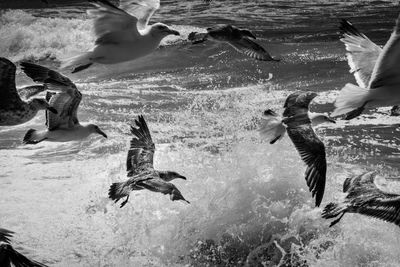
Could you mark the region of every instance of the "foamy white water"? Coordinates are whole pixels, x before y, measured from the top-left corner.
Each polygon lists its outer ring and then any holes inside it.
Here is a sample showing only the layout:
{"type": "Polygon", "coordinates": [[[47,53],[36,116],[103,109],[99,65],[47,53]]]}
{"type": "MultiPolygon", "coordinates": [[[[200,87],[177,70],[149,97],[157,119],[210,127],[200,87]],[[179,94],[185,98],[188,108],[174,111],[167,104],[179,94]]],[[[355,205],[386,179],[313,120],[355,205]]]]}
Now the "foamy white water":
{"type": "MultiPolygon", "coordinates": [[[[320,218],[321,209],[315,208],[304,179],[305,166],[287,137],[274,146],[259,139],[257,128],[262,111],[267,108],[279,110],[286,96],[294,90],[313,90],[321,93],[310,109],[317,112],[331,111],[332,101],[340,88],[354,79],[348,72],[342,45],[335,37],[335,28],[326,36],[317,34],[304,17],[305,33],[296,32],[302,43],[279,27],[271,41],[267,33],[272,25],[271,20],[256,31],[263,45],[284,59],[282,63],[276,64],[254,62],[225,47],[187,47],[180,41],[171,40],[154,55],[138,63],[127,63],[111,67],[98,67],[84,73],[68,76],[76,81],[83,96],[78,116],[82,122],[94,122],[104,130],[110,138],[92,137],[82,142],[62,143],[45,143],[23,146],[21,140],[26,130],[44,128],[44,114],[29,123],[11,128],[0,128],[0,196],[0,226],[15,231],[17,247],[33,258],[53,266],[243,266],[247,260],[250,264],[267,260],[263,256],[272,256],[272,264],[277,264],[283,256],[272,240],[276,239],[279,245],[296,262],[303,262],[307,266],[399,266],[400,230],[394,225],[358,215],[346,215],[338,225],[330,230],[328,222],[320,218]],[[128,125],[140,114],[144,114],[158,148],[155,157],[155,168],[175,170],[189,178],[175,183],[191,204],[170,201],[167,196],[144,191],[132,193],[130,201],[122,210],[106,197],[110,183],[126,179],[125,160],[130,138],[128,125]]],[[[388,108],[366,114],[357,120],[320,127],[317,131],[326,144],[328,161],[327,186],[323,204],[340,199],[343,180],[350,176],[368,170],[378,170],[378,184],[385,189],[400,192],[399,183],[384,177],[400,177],[398,169],[398,119],[387,116],[388,108]]],[[[65,54],[87,49],[84,45],[91,43],[90,24],[84,17],[62,18],[32,18],[24,11],[9,11],[1,16],[1,36],[7,36],[0,45],[0,54],[16,60],[35,57],[44,65],[57,67],[59,59],[65,54]],[[33,39],[28,43],[25,35],[30,31],[33,39]],[[26,19],[21,21],[15,14],[21,14],[26,19]]],[[[232,10],[243,9],[245,19],[255,26],[263,16],[263,5],[257,9],[260,14],[251,20],[252,6],[243,1],[242,6],[223,6],[216,0],[216,11],[210,15],[205,9],[193,15],[194,25],[187,22],[191,19],[178,20],[172,8],[160,16],[186,33],[199,29],[198,19],[211,24],[217,13],[223,23],[232,10]]],[[[389,3],[383,2],[374,10],[368,9],[368,19],[377,15],[383,33],[393,25],[389,3]]],[[[341,3],[325,9],[355,15],[357,2],[346,5],[341,3]]],[[[274,8],[284,14],[295,8],[316,9],[311,3],[300,2],[287,10],[275,3],[274,8]]],[[[17,79],[19,85],[30,84],[29,79],[19,72],[17,79]]],[[[378,32],[377,41],[386,39],[378,32]]],[[[181,13],[184,4],[176,4],[181,13]]],[[[374,28],[369,23],[364,32],[374,28]]],[[[334,26],[336,17],[328,21],[334,26]]],[[[273,20],[286,19],[277,15],[273,20]]]]}

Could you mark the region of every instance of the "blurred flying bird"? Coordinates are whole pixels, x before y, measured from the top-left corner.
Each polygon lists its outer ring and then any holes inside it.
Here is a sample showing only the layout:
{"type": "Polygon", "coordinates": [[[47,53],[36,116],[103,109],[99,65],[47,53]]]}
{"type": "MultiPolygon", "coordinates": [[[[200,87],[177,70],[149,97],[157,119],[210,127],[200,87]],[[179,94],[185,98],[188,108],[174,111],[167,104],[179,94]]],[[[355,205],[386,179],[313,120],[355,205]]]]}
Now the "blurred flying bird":
{"type": "Polygon", "coordinates": [[[345,213],[357,213],[376,218],[393,223],[400,226],[400,195],[398,194],[388,193],[384,192],[377,187],[374,182],[375,172],[368,172],[352,178],[348,178],[344,181],[343,188],[343,192],[347,194],[343,202],[339,203],[330,203],[323,209],[322,217],[326,219],[337,218],[329,225],[332,226],[339,222],[345,213]]]}
{"type": "Polygon", "coordinates": [[[0,267],[9,267],[13,266],[18,267],[45,267],[46,265],[40,263],[29,259],[17,251],[12,247],[10,243],[10,238],[15,234],[11,231],[1,228],[0,229],[0,267]]]}
{"type": "MultiPolygon", "coordinates": [[[[341,40],[345,45],[348,52],[347,57],[349,64],[359,86],[351,84],[346,84],[335,101],[335,109],[331,115],[336,116],[346,114],[346,119],[352,119],[358,116],[367,108],[396,105],[400,103],[400,73],[400,15],[390,38],[382,49],[363,34],[358,31],[352,24],[345,20],[343,20],[340,27],[343,33],[341,40]]],[[[398,108],[394,106],[392,114],[396,112],[398,108]]]]}
{"type": "Polygon", "coordinates": [[[53,70],[32,63],[22,62],[21,66],[26,75],[30,77],[33,81],[43,83],[43,91],[47,90],[46,98],[53,107],[57,110],[57,114],[46,112],[46,122],[47,130],[41,131],[30,129],[26,134],[23,140],[24,144],[36,144],[42,141],[65,142],[84,139],[94,132],[107,138],[107,136],[98,126],[93,124],[83,125],[80,124],[77,116],[77,111],[82,98],[81,94],[74,83],[68,78],[53,70]]]}
{"type": "Polygon", "coordinates": [[[57,114],[57,110],[50,106],[48,102],[44,99],[37,99],[37,98],[24,102],[20,97],[17,91],[15,82],[16,66],[12,62],[5,58],[0,58],[0,126],[10,126],[22,124],[31,120],[36,115],[39,110],[48,110],[57,114]]]}
{"type": "MultiPolygon", "coordinates": [[[[370,81],[373,70],[377,60],[382,51],[382,48],[373,42],[356,28],[348,21],[342,18],[339,28],[341,32],[341,36],[340,40],[345,44],[346,51],[349,52],[346,54],[349,66],[350,66],[350,71],[356,79],[358,86],[363,88],[367,88],[370,81]]],[[[392,107],[391,112],[391,116],[396,116],[400,115],[399,105],[398,107],[397,105],[392,107]]]]}
{"type": "MultiPolygon", "coordinates": [[[[324,145],[315,133],[312,127],[312,122],[309,114],[309,104],[318,94],[311,92],[297,92],[289,95],[286,100],[284,106],[283,118],[270,109],[264,112],[264,120],[259,133],[265,138],[269,138],[270,144],[273,144],[284,136],[286,131],[307,167],[305,174],[305,178],[310,191],[312,192],[312,197],[315,197],[315,205],[319,206],[322,200],[324,192],[326,179],[326,158],[324,145]]],[[[324,114],[312,113],[311,114],[316,122],[335,122],[324,114]]]]}
{"type": "Polygon", "coordinates": [[[73,73],[83,70],[89,67],[94,63],[107,64],[113,64],[136,59],[147,55],[154,51],[159,45],[162,39],[169,35],[179,35],[179,32],[171,29],[166,25],[162,23],[157,23],[148,25],[150,19],[153,14],[160,6],[160,0],[121,0],[121,9],[106,0],[90,0],[97,8],[88,11],[89,15],[94,16],[94,31],[96,36],[95,47],[93,50],[69,59],[63,64],[63,68],[73,67],[73,73]]]}
{"type": "Polygon", "coordinates": [[[169,194],[172,201],[177,200],[182,200],[191,203],[185,199],[175,185],[168,182],[178,178],[186,180],[185,177],[173,171],[161,171],[155,170],[153,165],[154,159],[155,146],[153,142],[146,122],[142,116],[139,116],[135,123],[138,128],[131,126],[131,132],[133,136],[130,143],[130,148],[127,157],[127,175],[129,178],[127,181],[118,183],[113,183],[109,190],[109,197],[116,202],[125,196],[126,198],[120,205],[121,209],[128,201],[130,192],[136,190],[147,189],[154,192],[159,192],[165,194],[169,194]]]}
{"type": "Polygon", "coordinates": [[[193,32],[189,34],[188,39],[194,44],[201,43],[210,40],[217,42],[222,42],[227,43],[233,47],[237,51],[257,60],[266,61],[279,61],[281,60],[272,58],[270,54],[260,45],[254,41],[256,38],[253,33],[246,29],[240,29],[234,26],[230,25],[222,25],[211,28],[207,28],[207,33],[201,33],[193,32]]]}

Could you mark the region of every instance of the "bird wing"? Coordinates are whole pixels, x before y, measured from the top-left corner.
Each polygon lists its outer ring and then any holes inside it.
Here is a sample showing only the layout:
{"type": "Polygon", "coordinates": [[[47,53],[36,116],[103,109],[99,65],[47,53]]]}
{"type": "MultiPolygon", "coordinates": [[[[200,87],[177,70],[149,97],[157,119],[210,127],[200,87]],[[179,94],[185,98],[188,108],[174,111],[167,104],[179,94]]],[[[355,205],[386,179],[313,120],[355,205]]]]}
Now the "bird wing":
{"type": "Polygon", "coordinates": [[[149,22],[150,19],[156,10],[159,9],[160,5],[160,0],[124,0],[120,2],[121,8],[122,8],[134,16],[138,19],[137,26],[138,30],[144,30],[147,26],[149,22]]]}
{"type": "Polygon", "coordinates": [[[394,30],[379,56],[373,70],[369,87],[371,89],[388,86],[397,87],[400,82],[400,68],[399,64],[400,60],[400,14],[399,17],[396,21],[396,25],[394,30]]]}
{"type": "Polygon", "coordinates": [[[0,228],[0,242],[10,243],[10,240],[9,237],[10,239],[13,235],[15,233],[6,229],[0,228]]]}
{"type": "Polygon", "coordinates": [[[17,251],[9,244],[0,244],[0,262],[1,266],[6,266],[27,267],[44,267],[47,266],[43,264],[29,259],[17,251]]]}
{"type": "Polygon", "coordinates": [[[50,105],[55,108],[59,113],[55,114],[49,111],[46,111],[46,125],[50,131],[55,129],[64,128],[66,129],[74,127],[75,125],[79,123],[77,116],[77,110],[81,101],[82,97],[81,93],[77,90],[70,90],[72,89],[56,93],[51,96],[49,102],[50,105]]]}
{"type": "Polygon", "coordinates": [[[398,194],[397,197],[382,198],[378,198],[374,200],[370,201],[363,205],[358,209],[358,213],[377,218],[385,221],[394,223],[400,227],[400,197],[398,194]]]}
{"type": "Polygon", "coordinates": [[[137,182],[136,184],[139,186],[151,191],[156,192],[158,192],[164,194],[168,194],[172,191],[170,190],[171,184],[174,188],[175,186],[171,183],[169,183],[163,180],[158,177],[154,177],[153,179],[149,179],[137,182]]]}
{"type": "Polygon", "coordinates": [[[53,107],[58,111],[57,114],[46,110],[46,124],[49,130],[53,130],[57,128],[70,128],[79,123],[77,116],[77,110],[82,98],[81,94],[74,83],[68,78],[55,71],[42,66],[27,62],[23,62],[20,64],[25,74],[35,81],[43,83],[47,91],[46,99],[52,107],[53,107]]]}
{"type": "Polygon", "coordinates": [[[17,92],[15,81],[16,66],[12,62],[5,58],[0,57],[0,107],[5,107],[22,102],[17,92]]]}
{"type": "Polygon", "coordinates": [[[111,3],[107,0],[90,0],[98,8],[88,10],[88,14],[94,17],[94,32],[97,38],[96,44],[105,44],[109,43],[114,44],[120,42],[133,41],[142,35],[138,32],[138,22],[139,18],[133,16],[111,3]]]}
{"type": "Polygon", "coordinates": [[[65,87],[76,88],[76,86],[70,79],[63,75],[55,71],[43,66],[38,65],[33,63],[25,62],[20,63],[21,68],[27,76],[31,78],[35,82],[43,83],[49,86],[46,89],[58,91],[63,90],[63,88],[58,88],[57,86],[61,87],[65,87]]]}
{"type": "Polygon", "coordinates": [[[312,197],[315,197],[316,206],[319,206],[322,200],[324,192],[326,179],[326,169],[327,171],[325,148],[323,143],[317,136],[311,126],[311,123],[293,126],[289,123],[287,128],[287,132],[289,136],[307,167],[305,174],[305,178],[310,191],[312,192],[312,197]]]}
{"type": "Polygon", "coordinates": [[[369,84],[373,70],[379,56],[383,49],[373,42],[367,37],[356,29],[349,21],[343,19],[340,24],[341,35],[340,41],[343,42],[348,53],[346,54],[351,73],[355,76],[357,82],[360,87],[366,88],[369,84]]]}
{"type": "Polygon", "coordinates": [[[135,119],[135,123],[138,128],[131,126],[131,132],[133,136],[130,143],[130,148],[128,152],[127,159],[127,167],[128,177],[136,175],[142,172],[154,169],[153,164],[153,159],[155,150],[155,146],[152,140],[147,124],[142,115],[140,115],[136,121],[135,119]]]}
{"type": "Polygon", "coordinates": [[[273,59],[269,53],[260,45],[254,41],[249,39],[248,37],[243,37],[241,38],[236,40],[230,40],[228,43],[237,50],[237,51],[257,60],[266,61],[278,61],[274,59],[273,59]]]}
{"type": "Polygon", "coordinates": [[[20,88],[17,89],[19,96],[25,99],[28,99],[44,91],[46,91],[46,89],[44,85],[34,85],[32,86],[28,86],[20,88]]]}
{"type": "Polygon", "coordinates": [[[264,117],[261,120],[260,126],[258,131],[263,138],[268,140],[270,144],[274,144],[277,141],[283,137],[286,132],[286,129],[282,123],[282,119],[277,113],[270,109],[269,109],[263,112],[264,117]]]}

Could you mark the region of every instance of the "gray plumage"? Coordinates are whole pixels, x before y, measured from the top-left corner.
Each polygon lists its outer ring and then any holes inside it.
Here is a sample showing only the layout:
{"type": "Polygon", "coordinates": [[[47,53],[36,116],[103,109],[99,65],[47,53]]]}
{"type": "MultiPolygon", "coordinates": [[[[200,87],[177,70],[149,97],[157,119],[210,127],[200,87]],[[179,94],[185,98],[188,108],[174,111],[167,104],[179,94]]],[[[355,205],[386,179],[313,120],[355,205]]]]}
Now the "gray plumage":
{"type": "Polygon", "coordinates": [[[322,217],[326,219],[337,218],[329,225],[332,226],[339,222],[345,213],[357,213],[376,218],[393,223],[400,226],[400,194],[386,193],[381,190],[375,185],[374,180],[376,173],[374,172],[368,172],[361,175],[345,179],[343,186],[343,192],[347,194],[343,202],[339,203],[330,203],[323,209],[322,217]]]}
{"type": "MultiPolygon", "coordinates": [[[[315,197],[315,205],[319,206],[322,200],[324,192],[326,179],[326,158],[324,145],[315,133],[312,127],[312,118],[309,116],[315,116],[315,114],[309,112],[309,104],[318,94],[311,92],[297,92],[289,95],[285,101],[284,108],[283,117],[280,117],[277,113],[270,109],[264,111],[264,117],[259,130],[260,134],[272,144],[282,138],[286,132],[290,138],[300,155],[303,161],[306,163],[307,167],[305,174],[307,185],[312,193],[312,197],[315,197]]],[[[326,115],[317,113],[317,116],[322,118],[318,123],[325,122],[335,123],[326,115]]]]}
{"type": "MultiPolygon", "coordinates": [[[[107,138],[107,135],[95,124],[81,125],[78,119],[77,113],[79,105],[82,99],[82,95],[73,82],[68,78],[55,71],[39,65],[27,62],[22,62],[21,67],[25,74],[31,78],[34,82],[42,83],[43,89],[47,91],[46,100],[56,109],[58,114],[54,114],[50,112],[46,112],[46,122],[47,130],[40,132],[34,129],[29,129],[22,141],[26,144],[36,144],[45,140],[56,142],[66,142],[84,139],[94,132],[107,138]]],[[[40,92],[40,88],[35,91],[40,92]]]]}
{"type": "Polygon", "coordinates": [[[207,29],[207,33],[201,33],[193,32],[189,34],[188,39],[194,44],[201,43],[207,40],[212,40],[218,42],[223,42],[227,43],[233,47],[237,51],[257,60],[266,61],[280,61],[279,59],[275,59],[260,45],[254,41],[256,38],[254,34],[250,31],[246,29],[241,29],[237,27],[230,25],[223,25],[207,29]]]}
{"type": "Polygon", "coordinates": [[[127,181],[119,183],[114,183],[110,186],[109,193],[109,197],[116,202],[125,197],[127,198],[120,205],[121,208],[128,202],[130,191],[137,190],[147,189],[151,191],[170,195],[171,200],[182,200],[188,202],[182,195],[180,191],[171,183],[168,181],[179,178],[187,180],[184,176],[172,171],[161,171],[155,170],[153,164],[154,158],[155,146],[153,142],[146,122],[142,116],[138,116],[138,120],[135,120],[136,127],[131,126],[131,132],[133,136],[130,142],[130,148],[128,152],[126,165],[127,167],[127,175],[129,178],[127,181]]]}
{"type": "Polygon", "coordinates": [[[315,205],[319,206],[323,198],[326,180],[326,169],[327,171],[325,146],[315,133],[311,125],[311,121],[308,116],[309,104],[317,95],[316,93],[310,92],[303,93],[301,92],[290,94],[286,101],[284,107],[283,118],[284,116],[283,122],[286,126],[286,130],[289,136],[307,167],[305,174],[305,178],[310,191],[315,199],[315,205]]]}
{"type": "Polygon", "coordinates": [[[24,102],[20,97],[17,91],[15,82],[16,66],[12,62],[5,58],[0,58],[0,126],[10,126],[22,124],[27,122],[34,118],[39,110],[49,110],[54,113],[58,113],[45,99],[32,99],[24,102]]]}

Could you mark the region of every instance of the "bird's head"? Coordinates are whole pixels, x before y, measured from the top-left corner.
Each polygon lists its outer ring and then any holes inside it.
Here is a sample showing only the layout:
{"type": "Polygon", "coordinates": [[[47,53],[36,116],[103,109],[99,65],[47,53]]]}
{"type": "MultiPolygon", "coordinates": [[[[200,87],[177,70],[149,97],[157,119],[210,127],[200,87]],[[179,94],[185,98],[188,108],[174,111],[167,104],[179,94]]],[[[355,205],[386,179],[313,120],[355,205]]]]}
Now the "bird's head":
{"type": "Polygon", "coordinates": [[[310,103],[314,98],[318,96],[318,94],[314,92],[305,92],[298,94],[298,95],[295,99],[293,104],[299,107],[303,107],[308,108],[308,107],[310,103]]]}
{"type": "Polygon", "coordinates": [[[180,200],[182,200],[188,203],[189,204],[191,203],[185,199],[182,195],[179,190],[175,188],[174,190],[173,188],[170,199],[173,201],[180,200]]]}
{"type": "Polygon", "coordinates": [[[48,102],[44,99],[35,98],[30,101],[29,104],[38,110],[46,110],[46,109],[55,114],[57,114],[58,113],[56,109],[55,108],[50,106],[48,102]]]}
{"type": "Polygon", "coordinates": [[[162,23],[156,23],[152,25],[150,31],[151,35],[155,36],[156,37],[163,38],[169,35],[179,35],[181,34],[177,31],[170,28],[166,25],[162,23]]]}
{"type": "Polygon", "coordinates": [[[179,173],[171,171],[165,171],[158,173],[160,174],[160,178],[166,181],[168,181],[168,182],[178,178],[186,180],[186,177],[179,174],[179,173]]]}
{"type": "Polygon", "coordinates": [[[336,123],[336,121],[332,118],[328,116],[329,115],[323,113],[319,113],[309,112],[309,114],[308,115],[313,124],[314,125],[318,125],[324,123],[336,123]]]}
{"type": "Polygon", "coordinates": [[[107,138],[107,136],[97,125],[93,124],[90,124],[86,127],[88,128],[90,133],[96,133],[103,136],[103,137],[107,138]]]}

